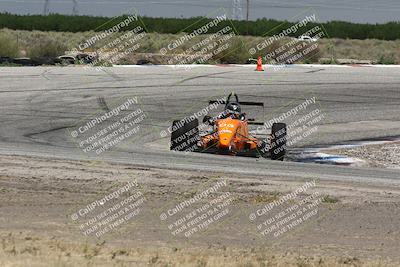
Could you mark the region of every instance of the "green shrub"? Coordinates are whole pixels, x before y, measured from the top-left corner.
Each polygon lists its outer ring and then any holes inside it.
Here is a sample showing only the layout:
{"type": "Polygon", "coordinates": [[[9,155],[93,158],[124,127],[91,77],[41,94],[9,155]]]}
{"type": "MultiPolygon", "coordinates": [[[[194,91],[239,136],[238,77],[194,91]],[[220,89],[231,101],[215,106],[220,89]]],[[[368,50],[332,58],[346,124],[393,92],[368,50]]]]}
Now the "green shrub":
{"type": "Polygon", "coordinates": [[[322,198],[322,202],[325,203],[337,203],[339,201],[338,198],[337,198],[333,196],[328,195],[324,195],[322,198]]]}
{"type": "Polygon", "coordinates": [[[33,59],[37,58],[46,57],[54,57],[58,56],[63,55],[68,48],[67,46],[59,41],[55,40],[55,39],[43,36],[40,36],[36,41],[35,39],[35,43],[29,44],[28,43],[27,54],[28,56],[33,59]]]}
{"type": "Polygon", "coordinates": [[[242,64],[246,63],[250,56],[246,48],[243,40],[239,37],[234,39],[227,42],[225,44],[229,44],[229,48],[225,51],[215,57],[214,59],[219,59],[220,63],[229,63],[242,64]]]}
{"type": "Polygon", "coordinates": [[[19,53],[18,45],[16,39],[14,38],[9,34],[5,32],[0,32],[0,56],[13,57],[18,57],[19,53]]]}
{"type": "Polygon", "coordinates": [[[319,45],[314,49],[302,59],[300,59],[300,62],[302,62],[306,64],[318,63],[321,57],[321,50],[319,45]]]}
{"type": "Polygon", "coordinates": [[[396,64],[395,60],[393,55],[381,55],[378,60],[377,63],[378,64],[396,64]]]}

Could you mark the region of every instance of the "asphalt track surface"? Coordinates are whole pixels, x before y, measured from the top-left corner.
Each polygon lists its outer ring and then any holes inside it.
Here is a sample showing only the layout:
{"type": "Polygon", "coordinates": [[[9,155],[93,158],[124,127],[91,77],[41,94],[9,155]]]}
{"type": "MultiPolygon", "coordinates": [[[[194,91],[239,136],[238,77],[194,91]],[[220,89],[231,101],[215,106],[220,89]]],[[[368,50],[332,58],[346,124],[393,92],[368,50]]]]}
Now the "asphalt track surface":
{"type": "MultiPolygon", "coordinates": [[[[260,111],[253,107],[244,108],[249,116],[254,116],[257,121],[266,121],[292,109],[306,100],[315,97],[319,108],[324,115],[324,119],[318,122],[318,131],[291,147],[291,152],[307,147],[332,145],[355,140],[367,140],[400,136],[400,68],[350,67],[327,67],[321,66],[307,67],[295,66],[275,71],[255,72],[252,67],[235,66],[225,67],[198,67],[187,69],[161,66],[123,68],[119,67],[107,68],[100,71],[78,67],[54,67],[0,68],[0,154],[42,156],[56,158],[101,160],[154,167],[260,175],[276,175],[299,178],[332,179],[346,181],[357,181],[400,184],[400,170],[370,169],[289,162],[276,162],[266,159],[245,158],[204,154],[170,152],[168,148],[169,136],[162,138],[160,132],[167,129],[174,119],[181,119],[198,111],[207,106],[208,100],[223,97],[234,90],[243,100],[264,102],[265,108],[260,111]],[[84,153],[70,133],[79,126],[121,104],[128,98],[138,98],[140,107],[147,116],[140,124],[139,132],[110,151],[106,151],[99,156],[92,153],[84,153]]],[[[307,114],[311,109],[300,111],[296,116],[307,114]]]]}

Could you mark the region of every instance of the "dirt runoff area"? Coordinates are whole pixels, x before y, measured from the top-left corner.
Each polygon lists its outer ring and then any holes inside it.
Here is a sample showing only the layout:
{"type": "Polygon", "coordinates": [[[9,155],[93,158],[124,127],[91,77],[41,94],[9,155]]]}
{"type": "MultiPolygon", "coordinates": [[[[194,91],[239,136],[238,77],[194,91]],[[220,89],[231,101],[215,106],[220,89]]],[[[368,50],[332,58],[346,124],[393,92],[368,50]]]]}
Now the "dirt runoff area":
{"type": "Polygon", "coordinates": [[[384,168],[400,169],[400,142],[393,143],[369,145],[360,146],[353,148],[341,149],[331,151],[336,154],[343,155],[350,157],[359,159],[363,161],[364,166],[384,168]]]}
{"type": "Polygon", "coordinates": [[[112,164],[101,162],[75,161],[16,156],[0,156],[0,266],[240,266],[400,266],[400,260],[400,187],[391,185],[326,181],[301,179],[296,177],[260,176],[247,176],[147,168],[138,166],[112,164]]]}

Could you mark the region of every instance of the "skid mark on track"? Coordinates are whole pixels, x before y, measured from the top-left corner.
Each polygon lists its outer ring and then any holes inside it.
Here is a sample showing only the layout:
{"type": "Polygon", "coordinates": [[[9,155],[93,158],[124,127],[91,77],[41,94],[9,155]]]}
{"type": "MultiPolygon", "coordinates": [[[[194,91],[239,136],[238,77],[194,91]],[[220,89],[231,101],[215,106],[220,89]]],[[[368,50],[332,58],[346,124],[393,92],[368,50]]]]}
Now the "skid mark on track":
{"type": "Polygon", "coordinates": [[[30,138],[36,135],[52,132],[65,129],[76,127],[76,125],[72,125],[68,126],[64,126],[53,128],[46,130],[38,132],[26,134],[24,134],[24,136],[30,138]]]}
{"type": "Polygon", "coordinates": [[[124,79],[118,75],[111,71],[107,70],[103,68],[102,67],[102,71],[117,81],[123,81],[124,79]]]}
{"type": "MultiPolygon", "coordinates": [[[[74,91],[87,90],[100,91],[111,90],[111,89],[123,91],[124,90],[128,90],[144,88],[169,88],[182,86],[183,87],[201,88],[202,87],[209,88],[216,85],[212,83],[196,84],[185,85],[178,83],[172,83],[170,84],[141,85],[131,87],[127,86],[91,87],[62,88],[52,89],[42,89],[20,90],[8,90],[0,91],[0,93],[11,93],[34,92],[54,92],[61,91],[59,92],[68,91],[74,91]]],[[[398,83],[361,83],[324,83],[298,82],[287,84],[281,82],[279,83],[262,83],[240,84],[232,82],[233,83],[225,83],[225,86],[232,86],[236,87],[241,86],[289,86],[287,85],[296,86],[309,86],[328,85],[332,84],[337,86],[338,85],[349,85],[353,84],[360,85],[387,85],[392,84],[398,86],[398,83]]]]}
{"type": "Polygon", "coordinates": [[[177,82],[177,84],[181,84],[187,81],[193,80],[201,78],[212,78],[213,76],[222,74],[231,73],[232,73],[236,71],[224,71],[226,72],[221,72],[208,74],[200,75],[188,78],[182,80],[177,82]]]}
{"type": "Polygon", "coordinates": [[[51,70],[49,69],[45,70],[40,74],[40,75],[47,80],[51,80],[49,79],[51,78],[47,77],[47,74],[49,74],[51,70]]]}
{"type": "Polygon", "coordinates": [[[314,73],[326,70],[324,69],[317,69],[315,70],[308,71],[305,73],[314,73]]]}
{"type": "Polygon", "coordinates": [[[100,107],[100,108],[107,112],[111,111],[110,110],[106,102],[104,97],[99,97],[97,98],[98,102],[98,103],[100,107]]]}

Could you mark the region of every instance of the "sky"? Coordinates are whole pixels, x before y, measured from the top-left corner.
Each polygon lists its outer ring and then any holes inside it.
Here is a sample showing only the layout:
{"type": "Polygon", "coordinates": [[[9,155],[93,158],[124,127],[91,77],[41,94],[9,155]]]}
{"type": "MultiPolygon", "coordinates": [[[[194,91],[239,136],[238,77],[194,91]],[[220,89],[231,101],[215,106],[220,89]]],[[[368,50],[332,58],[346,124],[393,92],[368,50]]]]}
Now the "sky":
{"type": "MultiPolygon", "coordinates": [[[[321,22],[334,20],[338,20],[361,23],[383,23],[391,21],[400,21],[400,0],[283,0],[250,0],[249,19],[253,20],[264,17],[281,20],[289,20],[310,7],[314,9],[321,22]]],[[[139,0],[135,1],[127,0],[76,0],[78,13],[86,15],[91,15],[114,16],[122,14],[127,10],[134,8],[138,11],[140,15],[155,17],[182,17],[205,16],[213,14],[216,9],[223,8],[228,15],[232,16],[233,12],[233,0],[159,0],[155,1],[149,0],[139,0]]],[[[0,0],[0,12],[8,12],[16,14],[43,14],[45,0],[0,0]]],[[[49,9],[51,13],[72,14],[73,6],[73,0],[50,0],[49,9]]],[[[244,19],[246,15],[246,4],[247,0],[238,0],[241,4],[244,19]]]]}

